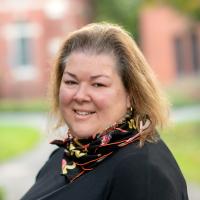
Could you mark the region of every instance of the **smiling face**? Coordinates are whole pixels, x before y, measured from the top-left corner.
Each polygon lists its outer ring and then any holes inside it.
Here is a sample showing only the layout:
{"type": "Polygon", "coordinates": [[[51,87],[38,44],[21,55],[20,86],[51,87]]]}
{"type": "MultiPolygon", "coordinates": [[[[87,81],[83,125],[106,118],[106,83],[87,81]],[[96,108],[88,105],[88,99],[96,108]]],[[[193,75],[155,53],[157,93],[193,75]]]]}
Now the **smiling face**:
{"type": "Polygon", "coordinates": [[[122,119],[126,113],[129,106],[130,108],[130,101],[121,79],[117,71],[116,60],[112,54],[94,54],[79,52],[73,52],[67,59],[67,61],[61,82],[59,96],[60,111],[73,136],[80,138],[85,138],[93,136],[109,127],[109,126],[122,119]]]}

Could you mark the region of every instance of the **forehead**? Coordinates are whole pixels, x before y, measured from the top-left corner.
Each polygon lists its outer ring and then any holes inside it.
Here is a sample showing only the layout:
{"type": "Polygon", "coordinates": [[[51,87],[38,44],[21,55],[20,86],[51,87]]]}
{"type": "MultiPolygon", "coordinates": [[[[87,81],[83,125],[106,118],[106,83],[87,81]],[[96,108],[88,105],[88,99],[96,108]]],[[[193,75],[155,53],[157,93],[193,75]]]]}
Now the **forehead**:
{"type": "Polygon", "coordinates": [[[117,62],[116,58],[113,53],[101,53],[99,54],[88,51],[89,52],[76,51],[74,52],[73,52],[67,57],[65,66],[65,70],[73,72],[76,72],[77,70],[80,72],[86,71],[92,73],[98,72],[107,73],[112,73],[117,72],[117,62]]]}

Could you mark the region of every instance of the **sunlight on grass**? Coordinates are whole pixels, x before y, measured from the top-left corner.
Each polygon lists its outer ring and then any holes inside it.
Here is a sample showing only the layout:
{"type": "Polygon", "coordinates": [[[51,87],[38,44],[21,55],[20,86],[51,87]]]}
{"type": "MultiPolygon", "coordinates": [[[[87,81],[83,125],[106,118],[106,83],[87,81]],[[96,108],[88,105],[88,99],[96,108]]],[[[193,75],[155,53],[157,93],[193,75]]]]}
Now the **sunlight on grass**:
{"type": "Polygon", "coordinates": [[[190,122],[178,123],[164,131],[161,135],[163,139],[168,145],[177,160],[182,171],[187,180],[195,182],[200,183],[200,175],[199,171],[200,167],[200,121],[195,121],[197,122],[190,122]]]}
{"type": "Polygon", "coordinates": [[[40,138],[40,134],[38,130],[30,127],[16,126],[0,125],[0,138],[1,136],[0,145],[0,162],[22,153],[29,149],[30,149],[38,142],[40,138]]]}

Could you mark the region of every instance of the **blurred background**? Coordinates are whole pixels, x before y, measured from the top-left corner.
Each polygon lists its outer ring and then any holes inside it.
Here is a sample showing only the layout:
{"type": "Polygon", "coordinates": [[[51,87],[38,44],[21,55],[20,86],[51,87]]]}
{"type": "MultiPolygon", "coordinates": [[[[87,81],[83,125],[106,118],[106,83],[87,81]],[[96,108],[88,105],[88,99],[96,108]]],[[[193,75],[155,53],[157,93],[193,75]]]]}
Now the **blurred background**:
{"type": "Polygon", "coordinates": [[[200,0],[83,0],[0,0],[0,139],[0,200],[15,200],[20,198],[33,183],[35,175],[53,149],[48,143],[47,134],[49,102],[47,92],[50,72],[54,57],[62,41],[68,33],[92,22],[105,21],[120,24],[132,34],[158,78],[172,104],[171,115],[172,124],[160,134],[169,146],[177,160],[187,181],[191,200],[200,200],[200,80],[200,0]]]}

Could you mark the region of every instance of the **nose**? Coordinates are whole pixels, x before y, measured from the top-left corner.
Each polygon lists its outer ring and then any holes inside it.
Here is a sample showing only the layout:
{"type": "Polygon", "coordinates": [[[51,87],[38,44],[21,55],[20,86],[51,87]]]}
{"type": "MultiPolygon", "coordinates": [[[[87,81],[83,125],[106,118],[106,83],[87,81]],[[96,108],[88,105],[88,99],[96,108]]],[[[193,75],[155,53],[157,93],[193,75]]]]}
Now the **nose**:
{"type": "Polygon", "coordinates": [[[73,101],[74,100],[81,103],[81,102],[85,102],[90,101],[89,91],[89,87],[88,89],[87,85],[81,84],[77,87],[77,89],[73,97],[73,101]]]}

